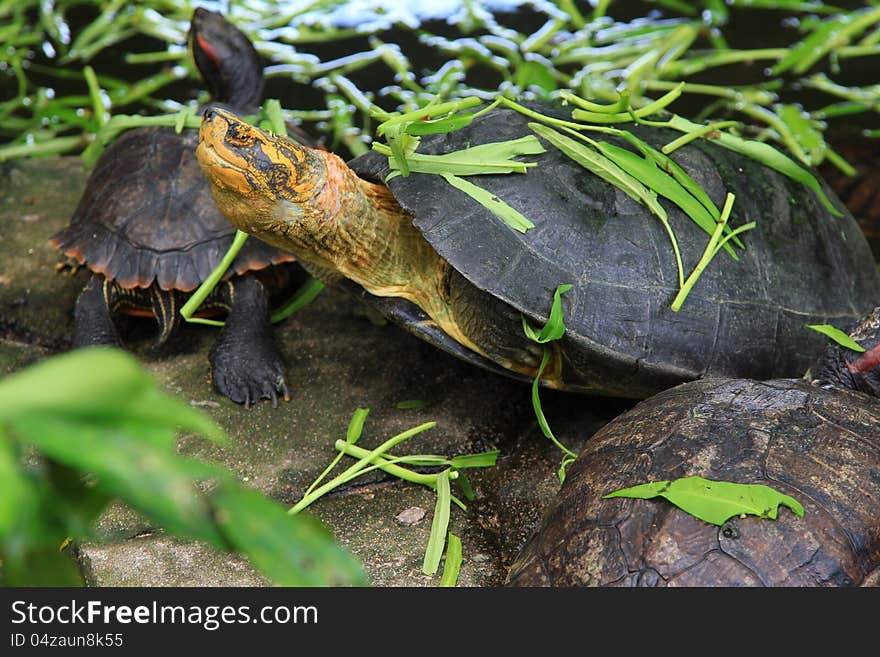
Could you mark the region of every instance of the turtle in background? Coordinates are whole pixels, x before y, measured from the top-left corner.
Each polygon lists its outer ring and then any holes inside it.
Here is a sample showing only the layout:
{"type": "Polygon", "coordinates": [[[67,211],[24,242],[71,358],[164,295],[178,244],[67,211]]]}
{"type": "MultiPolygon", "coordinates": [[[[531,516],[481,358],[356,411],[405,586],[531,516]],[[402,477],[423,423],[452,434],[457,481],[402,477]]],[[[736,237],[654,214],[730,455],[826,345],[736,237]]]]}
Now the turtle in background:
{"type": "MultiPolygon", "coordinates": [[[[193,129],[177,134],[172,128],[146,127],[126,131],[106,149],[94,167],[69,224],[50,239],[74,267],[84,266],[93,273],[76,301],[73,346],[124,345],[114,319],[119,314],[154,317],[160,328],[151,352],[158,353],[182,323],[179,308],[220,262],[236,233],[217,208],[195,155],[199,134],[193,129]]],[[[247,407],[264,397],[277,404],[278,397],[289,398],[283,363],[274,341],[269,318],[270,305],[286,295],[306,278],[290,253],[249,238],[223,281],[201,307],[207,315],[226,316],[225,324],[210,351],[211,378],[216,391],[247,407]]],[[[188,38],[194,61],[214,101],[242,112],[255,112],[262,97],[263,71],[261,60],[250,40],[219,13],[197,8],[192,17],[188,38]]]]}
{"type": "Polygon", "coordinates": [[[554,507],[547,513],[540,528],[514,561],[506,583],[513,586],[674,586],[695,587],[770,586],[800,587],[880,586],[880,306],[849,332],[865,353],[830,345],[816,368],[799,380],[706,379],[672,388],[636,405],[594,434],[569,470],[554,507]],[[753,516],[733,516],[720,527],[703,521],[660,499],[603,499],[604,495],[628,486],[689,476],[771,487],[803,504],[803,518],[782,507],[775,521],[753,516]]]}
{"type": "MultiPolygon", "coordinates": [[[[640,399],[682,382],[712,376],[768,378],[800,375],[824,348],[824,337],[803,327],[810,322],[844,325],[864,315],[874,304],[880,281],[867,244],[851,215],[833,216],[812,191],[758,162],[703,139],[675,151],[677,161],[720,207],[727,191],[737,194],[730,225],[756,220],[758,226],[747,234],[737,262],[722,254],[709,266],[679,313],[668,308],[678,289],[673,256],[663,229],[647,208],[580,166],[549,143],[526,175],[480,175],[480,185],[537,224],[525,233],[517,233],[469,196],[450,187],[441,176],[417,174],[389,178],[388,158],[374,151],[346,163],[338,157],[259,130],[222,108],[209,108],[203,115],[198,156],[223,215],[242,230],[289,251],[317,277],[348,290],[423,339],[473,364],[530,381],[536,376],[544,350],[523,335],[522,316],[535,323],[546,322],[555,288],[565,283],[574,286],[563,298],[566,334],[551,344],[552,353],[541,382],[560,389],[640,399]]],[[[527,117],[506,108],[477,115],[468,126],[445,134],[422,137],[418,152],[433,155],[532,134],[527,117]]],[[[694,257],[705,249],[707,235],[674,206],[668,212],[683,253],[694,257]]],[[[630,130],[657,148],[678,133],[635,125],[630,130]]],[[[558,107],[537,106],[546,116],[566,118],[558,107]]]]}

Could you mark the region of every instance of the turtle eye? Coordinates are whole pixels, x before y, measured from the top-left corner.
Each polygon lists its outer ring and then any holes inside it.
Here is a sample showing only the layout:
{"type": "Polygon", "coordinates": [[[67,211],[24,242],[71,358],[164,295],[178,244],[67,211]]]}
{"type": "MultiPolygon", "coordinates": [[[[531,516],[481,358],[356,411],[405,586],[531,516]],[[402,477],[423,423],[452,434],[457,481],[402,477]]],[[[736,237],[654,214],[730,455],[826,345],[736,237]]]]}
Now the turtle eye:
{"type": "Polygon", "coordinates": [[[227,131],[225,139],[230,144],[237,147],[245,147],[252,146],[256,141],[254,136],[249,132],[236,125],[231,125],[227,131]]]}

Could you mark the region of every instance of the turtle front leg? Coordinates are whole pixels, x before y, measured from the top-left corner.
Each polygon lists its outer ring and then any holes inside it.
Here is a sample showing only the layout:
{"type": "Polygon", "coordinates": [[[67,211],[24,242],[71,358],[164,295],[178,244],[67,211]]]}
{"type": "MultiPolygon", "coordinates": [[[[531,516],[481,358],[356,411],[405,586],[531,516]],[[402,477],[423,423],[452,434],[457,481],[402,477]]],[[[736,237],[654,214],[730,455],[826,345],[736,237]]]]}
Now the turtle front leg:
{"type": "Polygon", "coordinates": [[[107,281],[103,275],[95,274],[89,280],[77,299],[74,311],[74,333],[72,342],[74,348],[103,345],[107,346],[122,347],[122,343],[112,317],[113,313],[112,309],[116,306],[117,288],[112,282],[107,281]]]}
{"type": "Polygon", "coordinates": [[[248,408],[260,399],[270,399],[276,407],[279,395],[287,401],[290,397],[284,374],[283,362],[277,349],[273,338],[269,312],[269,296],[262,283],[253,276],[245,276],[225,284],[219,292],[223,303],[228,306],[229,312],[219,336],[209,353],[212,382],[218,392],[248,408]]]}

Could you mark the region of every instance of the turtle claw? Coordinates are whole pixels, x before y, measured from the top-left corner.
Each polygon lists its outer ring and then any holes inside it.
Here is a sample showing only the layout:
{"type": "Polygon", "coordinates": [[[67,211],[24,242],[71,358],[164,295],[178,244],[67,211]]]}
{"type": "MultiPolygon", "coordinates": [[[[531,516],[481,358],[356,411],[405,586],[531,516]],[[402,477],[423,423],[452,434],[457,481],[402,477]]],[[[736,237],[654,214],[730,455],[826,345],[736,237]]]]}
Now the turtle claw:
{"type": "Polygon", "coordinates": [[[240,354],[237,358],[224,359],[222,352],[211,352],[212,380],[215,389],[233,401],[243,405],[245,409],[250,409],[262,399],[268,399],[277,409],[280,392],[286,401],[290,399],[289,391],[282,372],[280,360],[273,363],[260,363],[260,359],[243,358],[240,354]]]}

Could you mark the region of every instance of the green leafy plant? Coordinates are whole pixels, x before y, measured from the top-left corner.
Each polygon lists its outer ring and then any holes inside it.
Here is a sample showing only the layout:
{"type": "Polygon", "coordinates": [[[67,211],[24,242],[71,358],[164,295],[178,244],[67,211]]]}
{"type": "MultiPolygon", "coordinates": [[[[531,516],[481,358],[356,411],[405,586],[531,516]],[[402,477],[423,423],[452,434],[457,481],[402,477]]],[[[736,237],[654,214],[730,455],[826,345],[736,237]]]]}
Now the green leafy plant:
{"type": "Polygon", "coordinates": [[[767,486],[758,484],[744,484],[713,480],[692,476],[669,481],[652,482],[622,489],[604,495],[602,499],[625,498],[649,499],[660,496],[697,518],[709,523],[720,526],[734,516],[754,515],[762,518],[777,519],[779,505],[786,506],[799,517],[804,517],[804,508],[798,501],[767,486]]]}
{"type": "Polygon", "coordinates": [[[70,540],[95,540],[94,522],[111,501],[119,499],[168,532],[182,539],[203,541],[217,549],[241,553],[276,584],[293,586],[366,585],[362,568],[314,518],[291,518],[280,504],[241,484],[231,472],[210,463],[178,455],[175,437],[179,431],[194,432],[221,443],[229,443],[225,433],[207,417],[163,392],[133,357],[121,350],[92,346],[47,359],[0,380],[0,580],[7,585],[76,585],[82,583],[69,555],[59,549],[70,540]]]}

